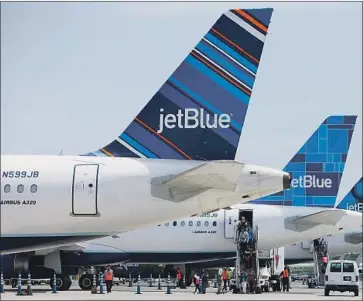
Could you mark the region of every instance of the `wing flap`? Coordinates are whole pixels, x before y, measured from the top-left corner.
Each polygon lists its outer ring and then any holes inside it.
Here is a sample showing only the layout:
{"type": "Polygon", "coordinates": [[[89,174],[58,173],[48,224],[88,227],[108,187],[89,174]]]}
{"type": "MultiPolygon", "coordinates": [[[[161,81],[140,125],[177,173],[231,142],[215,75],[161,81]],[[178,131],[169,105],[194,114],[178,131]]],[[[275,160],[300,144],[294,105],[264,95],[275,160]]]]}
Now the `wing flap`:
{"type": "Polygon", "coordinates": [[[346,213],[341,210],[324,210],[311,214],[303,216],[298,216],[291,218],[285,220],[285,228],[290,230],[295,231],[301,232],[306,231],[318,225],[335,226],[342,218],[346,213]]]}

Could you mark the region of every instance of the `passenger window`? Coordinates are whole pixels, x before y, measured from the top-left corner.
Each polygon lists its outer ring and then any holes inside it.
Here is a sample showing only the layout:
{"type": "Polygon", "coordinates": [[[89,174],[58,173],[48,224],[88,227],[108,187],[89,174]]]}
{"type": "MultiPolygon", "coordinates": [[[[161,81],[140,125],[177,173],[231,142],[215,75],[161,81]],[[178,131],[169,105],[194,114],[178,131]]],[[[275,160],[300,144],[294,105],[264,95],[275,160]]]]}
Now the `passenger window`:
{"type": "Polygon", "coordinates": [[[354,267],[353,263],[343,263],[343,272],[350,272],[350,273],[354,272],[354,267]]]}
{"type": "Polygon", "coordinates": [[[5,193],[9,193],[11,190],[11,186],[8,184],[7,183],[4,187],[4,191],[5,193]]]}
{"type": "Polygon", "coordinates": [[[340,274],[341,270],[341,263],[331,263],[330,270],[330,272],[339,272],[340,274]]]}
{"type": "Polygon", "coordinates": [[[183,227],[185,226],[185,222],[183,221],[179,224],[183,227]]]}
{"type": "Polygon", "coordinates": [[[169,226],[169,222],[167,222],[166,221],[165,226],[169,226]]]}
{"type": "Polygon", "coordinates": [[[217,223],[216,221],[213,221],[213,225],[214,227],[218,224],[217,223]]]}
{"type": "Polygon", "coordinates": [[[209,226],[209,222],[207,221],[205,221],[204,224],[205,227],[208,227],[209,226]]]}
{"type": "Polygon", "coordinates": [[[37,185],[36,184],[32,184],[30,188],[30,190],[32,193],[36,193],[37,191],[37,185]]]}
{"type": "Polygon", "coordinates": [[[175,220],[173,223],[173,226],[177,226],[177,222],[175,220]]]}
{"type": "Polygon", "coordinates": [[[24,185],[20,184],[17,186],[17,192],[20,193],[24,192],[24,185]]]}
{"type": "Polygon", "coordinates": [[[189,221],[189,226],[193,226],[193,221],[189,221]]]}
{"type": "Polygon", "coordinates": [[[198,227],[202,226],[201,225],[201,221],[198,221],[197,224],[198,227]]]}

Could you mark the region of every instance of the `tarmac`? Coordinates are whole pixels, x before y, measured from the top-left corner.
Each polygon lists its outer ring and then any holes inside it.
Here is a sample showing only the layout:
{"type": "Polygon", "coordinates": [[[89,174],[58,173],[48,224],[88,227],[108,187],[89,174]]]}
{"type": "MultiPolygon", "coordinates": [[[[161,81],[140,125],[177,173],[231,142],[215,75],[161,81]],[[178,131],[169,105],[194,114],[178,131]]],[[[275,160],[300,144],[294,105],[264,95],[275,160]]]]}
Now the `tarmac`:
{"type": "MultiPolygon", "coordinates": [[[[141,286],[141,294],[136,294],[137,286],[129,287],[123,284],[113,287],[112,293],[99,294],[99,289],[97,294],[93,294],[89,291],[83,291],[79,289],[75,281],[70,290],[53,293],[48,285],[40,285],[32,286],[33,296],[24,295],[22,296],[16,296],[17,288],[12,289],[10,286],[5,286],[5,293],[1,294],[0,299],[3,300],[345,300],[362,300],[362,286],[358,297],[355,297],[353,293],[347,293],[331,292],[329,297],[324,296],[324,288],[309,289],[300,282],[292,282],[292,288],[289,293],[277,292],[264,292],[261,294],[234,294],[230,293],[220,294],[216,294],[217,289],[211,288],[207,288],[206,294],[193,294],[194,287],[183,289],[177,288],[171,290],[171,294],[166,294],[166,289],[164,286],[161,291],[154,287],[148,287],[146,283],[141,286]]],[[[23,292],[25,293],[26,286],[23,286],[23,292]]]]}

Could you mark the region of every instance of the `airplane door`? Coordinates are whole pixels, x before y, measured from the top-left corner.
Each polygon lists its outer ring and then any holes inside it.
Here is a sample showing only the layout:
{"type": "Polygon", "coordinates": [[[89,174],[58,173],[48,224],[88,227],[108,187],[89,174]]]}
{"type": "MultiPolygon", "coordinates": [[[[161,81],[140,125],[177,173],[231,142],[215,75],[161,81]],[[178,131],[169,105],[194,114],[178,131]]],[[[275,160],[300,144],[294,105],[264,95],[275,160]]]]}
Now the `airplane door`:
{"type": "Polygon", "coordinates": [[[72,211],[73,215],[97,215],[97,202],[98,182],[98,178],[99,164],[79,164],[74,167],[73,183],[72,192],[72,211]]]}
{"type": "Polygon", "coordinates": [[[235,225],[237,224],[239,213],[239,209],[227,209],[225,210],[224,211],[224,217],[225,215],[224,222],[224,235],[225,239],[234,239],[235,233],[235,225]]]}

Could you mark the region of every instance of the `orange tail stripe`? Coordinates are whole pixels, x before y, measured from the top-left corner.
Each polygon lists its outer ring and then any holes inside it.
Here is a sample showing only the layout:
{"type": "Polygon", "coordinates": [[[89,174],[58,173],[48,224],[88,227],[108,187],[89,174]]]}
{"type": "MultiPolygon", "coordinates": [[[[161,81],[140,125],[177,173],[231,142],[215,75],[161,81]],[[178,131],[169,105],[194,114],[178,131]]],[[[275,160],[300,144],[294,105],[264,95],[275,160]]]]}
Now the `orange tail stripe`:
{"type": "Polygon", "coordinates": [[[267,27],[262,24],[252,17],[246,13],[242,10],[240,9],[236,9],[235,11],[242,16],[258,27],[260,29],[266,33],[267,31],[267,27]]]}
{"type": "Polygon", "coordinates": [[[192,52],[190,53],[199,60],[203,62],[204,64],[208,66],[224,78],[232,84],[242,90],[248,95],[251,95],[249,91],[244,89],[244,88],[231,80],[212,65],[210,64],[205,60],[202,57],[198,56],[192,52]]]}
{"type": "Polygon", "coordinates": [[[105,149],[103,148],[100,150],[105,153],[107,155],[111,157],[114,157],[114,155],[105,149]]]}
{"type": "Polygon", "coordinates": [[[259,63],[259,60],[258,60],[244,50],[232,41],[227,38],[222,34],[220,33],[216,30],[212,28],[212,31],[227,41],[238,49],[250,58],[257,63],[259,63]]]}
{"type": "Polygon", "coordinates": [[[152,132],[164,141],[174,148],[187,158],[187,159],[191,160],[193,159],[189,156],[179,148],[167,139],[158,133],[156,131],[136,117],[135,120],[145,127],[146,128],[152,132]]]}

